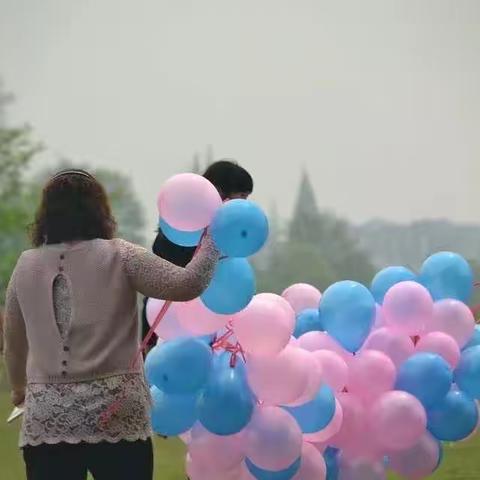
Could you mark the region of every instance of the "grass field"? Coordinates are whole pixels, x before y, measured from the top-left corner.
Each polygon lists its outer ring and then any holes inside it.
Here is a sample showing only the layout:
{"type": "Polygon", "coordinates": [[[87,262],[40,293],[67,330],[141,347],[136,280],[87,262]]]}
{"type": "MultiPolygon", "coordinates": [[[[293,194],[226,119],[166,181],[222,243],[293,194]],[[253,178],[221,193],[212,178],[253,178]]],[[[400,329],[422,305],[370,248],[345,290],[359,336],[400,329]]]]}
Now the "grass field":
{"type": "MultiPolygon", "coordinates": [[[[437,480],[476,480],[480,478],[480,435],[472,440],[452,446],[445,446],[445,460],[439,471],[430,478],[437,480]]],[[[0,396],[0,480],[21,480],[25,479],[22,461],[17,445],[17,433],[18,423],[14,425],[6,425],[5,420],[12,409],[7,394],[1,391],[0,396]]],[[[184,452],[182,444],[178,441],[172,440],[167,441],[159,439],[155,443],[155,480],[184,480],[185,476],[183,472],[183,458],[184,452]]]]}

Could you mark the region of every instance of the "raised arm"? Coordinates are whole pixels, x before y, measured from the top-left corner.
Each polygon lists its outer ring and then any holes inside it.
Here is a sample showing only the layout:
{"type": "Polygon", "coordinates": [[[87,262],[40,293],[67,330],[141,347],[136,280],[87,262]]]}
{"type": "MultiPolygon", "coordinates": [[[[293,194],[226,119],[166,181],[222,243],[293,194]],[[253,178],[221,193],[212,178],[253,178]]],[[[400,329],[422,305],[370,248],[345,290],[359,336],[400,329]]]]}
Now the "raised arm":
{"type": "Polygon", "coordinates": [[[26,385],[26,367],[28,351],[28,345],[26,333],[25,324],[16,293],[15,278],[16,275],[14,271],[7,289],[4,324],[4,357],[8,375],[12,390],[12,398],[15,404],[19,404],[23,401],[23,397],[26,385]]]}
{"type": "Polygon", "coordinates": [[[154,298],[179,302],[192,300],[200,295],[207,287],[211,279],[218,260],[219,254],[210,237],[206,235],[197,254],[185,268],[174,265],[141,247],[122,240],[118,242],[125,270],[134,288],[143,295],[154,298]]]}

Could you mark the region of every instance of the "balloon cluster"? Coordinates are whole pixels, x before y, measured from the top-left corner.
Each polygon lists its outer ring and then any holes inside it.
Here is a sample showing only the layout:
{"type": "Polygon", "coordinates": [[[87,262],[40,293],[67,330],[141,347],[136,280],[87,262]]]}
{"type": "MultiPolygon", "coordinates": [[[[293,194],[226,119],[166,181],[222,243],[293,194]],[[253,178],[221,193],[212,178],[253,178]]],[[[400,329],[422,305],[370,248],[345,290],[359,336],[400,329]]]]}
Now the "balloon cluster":
{"type": "MultiPolygon", "coordinates": [[[[212,236],[226,258],[220,262],[211,285],[202,297],[191,302],[174,304],[158,327],[159,343],[147,356],[145,367],[153,398],[152,424],[155,432],[167,436],[179,435],[189,447],[185,466],[191,480],[337,480],[384,480],[389,469],[410,480],[425,478],[438,468],[442,459],[442,443],[464,440],[476,432],[479,416],[476,399],[480,399],[480,331],[467,304],[472,294],[473,276],[469,265],[460,255],[444,252],[429,257],[417,275],[404,267],[390,267],[378,273],[369,288],[350,280],[331,285],[322,295],[313,285],[295,284],[280,295],[265,293],[255,295],[255,277],[246,257],[258,251],[266,240],[269,225],[258,206],[243,200],[224,203],[212,200],[209,214],[205,186],[195,190],[191,184],[175,201],[164,188],[159,198],[160,215],[170,230],[169,239],[178,240],[210,225],[212,236]],[[196,198],[190,210],[186,198],[196,198]],[[186,220],[188,212],[192,212],[191,222],[186,220]]],[[[155,319],[163,305],[159,300],[149,300],[148,319],[155,319]]],[[[171,183],[186,181],[175,176],[171,183]]],[[[178,194],[181,184],[170,190],[178,194]]],[[[195,177],[198,186],[206,184],[195,177]]]]}

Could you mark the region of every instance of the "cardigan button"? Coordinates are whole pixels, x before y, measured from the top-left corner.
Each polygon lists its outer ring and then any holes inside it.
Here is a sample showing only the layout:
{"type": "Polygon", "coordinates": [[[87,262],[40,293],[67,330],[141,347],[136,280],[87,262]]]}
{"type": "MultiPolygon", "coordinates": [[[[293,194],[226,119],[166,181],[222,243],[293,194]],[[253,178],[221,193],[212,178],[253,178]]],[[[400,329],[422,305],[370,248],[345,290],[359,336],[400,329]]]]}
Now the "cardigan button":
{"type": "Polygon", "coordinates": [[[66,371],[62,371],[62,373],[61,373],[63,377],[67,376],[67,372],[66,371]]]}
{"type": "Polygon", "coordinates": [[[70,350],[68,346],[64,346],[63,348],[64,352],[69,352],[70,350]]]}
{"type": "Polygon", "coordinates": [[[62,363],[63,366],[67,366],[67,363],[69,363],[65,360],[63,360],[62,363]]]}
{"type": "Polygon", "coordinates": [[[65,255],[63,254],[60,255],[60,260],[64,260],[65,259],[65,255]]]}
{"type": "Polygon", "coordinates": [[[63,266],[59,266],[59,270],[58,268],[59,272],[63,272],[64,271],[64,267],[63,266]]]}

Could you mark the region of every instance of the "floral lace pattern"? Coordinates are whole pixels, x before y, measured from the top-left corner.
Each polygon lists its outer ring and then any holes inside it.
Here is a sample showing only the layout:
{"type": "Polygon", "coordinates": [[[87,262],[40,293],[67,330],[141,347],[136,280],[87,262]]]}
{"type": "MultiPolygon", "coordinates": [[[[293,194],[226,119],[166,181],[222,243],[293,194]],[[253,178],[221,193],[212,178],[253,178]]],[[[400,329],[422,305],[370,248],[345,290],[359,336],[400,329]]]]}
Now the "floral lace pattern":
{"type": "Polygon", "coordinates": [[[128,374],[80,383],[54,384],[29,384],[26,393],[26,406],[20,438],[20,446],[58,443],[62,442],[73,443],[85,442],[96,443],[103,441],[111,442],[144,440],[151,436],[150,417],[150,395],[142,374],[128,374]],[[101,416],[120,395],[126,395],[118,412],[104,425],[99,421],[101,416]]]}

